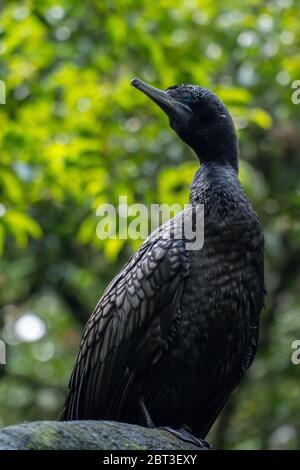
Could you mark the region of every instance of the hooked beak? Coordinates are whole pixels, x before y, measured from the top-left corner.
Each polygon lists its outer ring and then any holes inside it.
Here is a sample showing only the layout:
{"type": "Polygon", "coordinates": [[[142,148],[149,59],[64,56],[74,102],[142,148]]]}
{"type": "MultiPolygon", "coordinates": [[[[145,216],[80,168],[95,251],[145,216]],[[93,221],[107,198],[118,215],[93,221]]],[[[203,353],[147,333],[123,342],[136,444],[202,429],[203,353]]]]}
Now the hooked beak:
{"type": "Polygon", "coordinates": [[[193,111],[186,105],[178,101],[173,98],[165,91],[157,89],[137,78],[135,78],[131,81],[131,85],[141,91],[151,99],[167,114],[170,119],[175,122],[182,127],[187,127],[190,121],[193,111]]]}

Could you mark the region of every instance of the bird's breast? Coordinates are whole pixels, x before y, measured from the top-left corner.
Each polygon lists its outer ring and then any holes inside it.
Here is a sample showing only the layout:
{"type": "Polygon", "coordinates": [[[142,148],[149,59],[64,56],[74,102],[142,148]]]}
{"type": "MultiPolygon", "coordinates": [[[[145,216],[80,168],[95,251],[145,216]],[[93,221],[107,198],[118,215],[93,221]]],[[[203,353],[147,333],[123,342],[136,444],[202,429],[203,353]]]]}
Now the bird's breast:
{"type": "Polygon", "coordinates": [[[249,329],[255,327],[252,323],[251,300],[258,290],[257,272],[252,261],[251,250],[245,245],[246,233],[242,240],[239,233],[235,234],[231,228],[224,226],[222,232],[215,230],[215,227],[209,227],[206,233],[203,249],[197,251],[191,251],[191,272],[185,286],[181,307],[182,313],[182,322],[179,334],[179,339],[183,344],[185,351],[187,364],[203,370],[204,366],[219,373],[236,374],[236,370],[241,368],[248,349],[249,329]]]}

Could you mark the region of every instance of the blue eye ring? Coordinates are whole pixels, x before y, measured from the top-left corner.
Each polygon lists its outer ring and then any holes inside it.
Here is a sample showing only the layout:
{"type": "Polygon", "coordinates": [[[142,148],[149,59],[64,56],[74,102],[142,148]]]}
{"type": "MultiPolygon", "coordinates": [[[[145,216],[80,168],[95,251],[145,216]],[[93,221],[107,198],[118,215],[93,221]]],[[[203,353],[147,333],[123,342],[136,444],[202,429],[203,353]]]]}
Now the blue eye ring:
{"type": "Polygon", "coordinates": [[[194,100],[193,99],[191,95],[188,95],[183,97],[183,101],[186,103],[190,103],[194,100]]]}

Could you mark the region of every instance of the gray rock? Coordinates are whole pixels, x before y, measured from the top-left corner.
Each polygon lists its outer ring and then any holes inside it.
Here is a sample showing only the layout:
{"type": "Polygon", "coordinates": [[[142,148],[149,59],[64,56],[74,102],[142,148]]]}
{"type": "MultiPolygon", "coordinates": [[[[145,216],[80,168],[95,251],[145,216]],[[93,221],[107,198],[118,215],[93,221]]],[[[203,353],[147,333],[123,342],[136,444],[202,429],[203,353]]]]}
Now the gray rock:
{"type": "Polygon", "coordinates": [[[199,448],[192,444],[178,439],[170,433],[166,431],[158,429],[150,429],[130,424],[108,421],[71,421],[67,422],[45,421],[39,421],[10,426],[0,430],[0,450],[28,450],[32,449],[39,450],[62,450],[66,449],[73,450],[77,449],[132,450],[199,450],[199,448]]]}

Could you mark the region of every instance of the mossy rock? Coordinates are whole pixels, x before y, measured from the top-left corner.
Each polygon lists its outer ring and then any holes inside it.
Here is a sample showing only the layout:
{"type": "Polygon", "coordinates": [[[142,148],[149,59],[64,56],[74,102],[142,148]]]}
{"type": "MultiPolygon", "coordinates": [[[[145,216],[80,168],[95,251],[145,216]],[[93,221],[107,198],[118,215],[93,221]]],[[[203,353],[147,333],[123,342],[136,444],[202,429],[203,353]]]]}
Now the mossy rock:
{"type": "Polygon", "coordinates": [[[0,430],[0,450],[67,450],[83,449],[106,450],[199,450],[200,449],[191,443],[182,441],[167,431],[156,429],[150,429],[134,425],[123,423],[107,421],[73,421],[67,422],[45,421],[40,421],[10,426],[0,430]]]}

